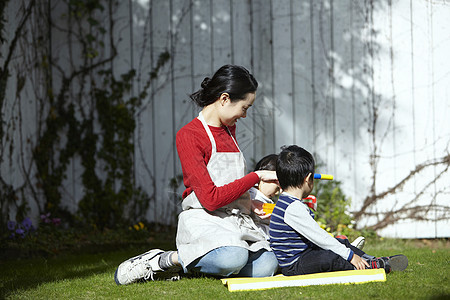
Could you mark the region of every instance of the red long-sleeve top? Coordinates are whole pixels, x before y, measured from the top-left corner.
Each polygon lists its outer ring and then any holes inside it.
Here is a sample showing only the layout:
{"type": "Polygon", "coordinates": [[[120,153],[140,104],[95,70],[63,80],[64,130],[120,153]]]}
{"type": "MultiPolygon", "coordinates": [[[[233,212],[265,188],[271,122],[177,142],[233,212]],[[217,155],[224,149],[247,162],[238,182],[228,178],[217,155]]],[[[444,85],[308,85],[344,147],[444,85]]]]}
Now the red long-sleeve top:
{"type": "MultiPolygon", "coordinates": [[[[183,199],[193,191],[204,208],[210,211],[212,211],[224,206],[234,201],[247,191],[259,181],[258,175],[254,172],[249,173],[243,177],[221,187],[217,187],[212,180],[207,169],[207,165],[211,156],[212,146],[208,136],[200,120],[196,118],[179,130],[176,136],[176,145],[182,168],[184,185],[186,189],[183,193],[183,199]]],[[[240,152],[225,127],[219,127],[209,126],[216,143],[217,152],[240,152]]],[[[236,126],[229,127],[231,134],[235,137],[236,126]]]]}

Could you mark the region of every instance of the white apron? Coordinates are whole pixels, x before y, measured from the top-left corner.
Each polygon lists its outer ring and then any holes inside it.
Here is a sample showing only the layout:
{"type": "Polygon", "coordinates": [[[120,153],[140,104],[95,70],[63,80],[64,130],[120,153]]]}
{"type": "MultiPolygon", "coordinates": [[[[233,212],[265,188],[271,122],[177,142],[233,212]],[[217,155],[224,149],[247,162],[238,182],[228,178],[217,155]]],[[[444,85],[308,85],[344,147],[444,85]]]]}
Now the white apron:
{"type": "MultiPolygon", "coordinates": [[[[229,204],[212,212],[203,208],[193,190],[182,202],[182,211],[179,216],[176,241],[178,254],[185,268],[196,259],[217,248],[224,246],[235,246],[242,247],[254,252],[263,249],[270,250],[270,246],[263,233],[250,216],[251,208],[251,200],[248,192],[244,193],[241,197],[229,204]]],[[[207,165],[207,169],[214,184],[219,187],[245,176],[245,160],[236,142],[230,133],[231,137],[238,148],[240,152],[217,152],[215,140],[200,111],[198,119],[202,122],[210,140],[212,147],[211,157],[207,165]]]]}

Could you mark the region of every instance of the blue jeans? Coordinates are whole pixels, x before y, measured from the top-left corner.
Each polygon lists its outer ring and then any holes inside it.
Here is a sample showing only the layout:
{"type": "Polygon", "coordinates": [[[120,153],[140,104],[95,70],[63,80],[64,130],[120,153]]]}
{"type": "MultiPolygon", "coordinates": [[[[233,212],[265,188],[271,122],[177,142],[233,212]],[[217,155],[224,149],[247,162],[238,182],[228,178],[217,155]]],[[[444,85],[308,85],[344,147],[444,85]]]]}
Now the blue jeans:
{"type": "Polygon", "coordinates": [[[251,252],[245,248],[233,246],[225,246],[213,250],[191,263],[187,268],[190,271],[195,271],[211,275],[226,277],[234,274],[240,277],[263,277],[272,276],[278,270],[278,262],[274,253],[273,252],[262,249],[256,252],[251,252]]]}

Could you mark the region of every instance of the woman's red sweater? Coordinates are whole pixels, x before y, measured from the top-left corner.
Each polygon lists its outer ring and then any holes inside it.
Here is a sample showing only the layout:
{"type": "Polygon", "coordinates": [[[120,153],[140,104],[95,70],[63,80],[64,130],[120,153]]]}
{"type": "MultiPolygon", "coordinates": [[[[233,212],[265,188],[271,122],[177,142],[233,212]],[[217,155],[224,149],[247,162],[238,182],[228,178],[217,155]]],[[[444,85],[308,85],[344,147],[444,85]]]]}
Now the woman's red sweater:
{"type": "MultiPolygon", "coordinates": [[[[249,173],[243,177],[221,187],[217,187],[213,182],[207,170],[207,165],[211,156],[212,146],[208,136],[200,120],[196,118],[177,131],[176,139],[176,145],[182,168],[184,185],[186,189],[183,193],[183,199],[194,191],[201,204],[209,211],[213,211],[230,203],[237,199],[259,181],[258,175],[254,172],[249,173]]],[[[209,126],[216,143],[217,152],[238,152],[239,150],[225,127],[219,127],[209,126]]],[[[228,128],[235,139],[236,125],[228,128]]]]}

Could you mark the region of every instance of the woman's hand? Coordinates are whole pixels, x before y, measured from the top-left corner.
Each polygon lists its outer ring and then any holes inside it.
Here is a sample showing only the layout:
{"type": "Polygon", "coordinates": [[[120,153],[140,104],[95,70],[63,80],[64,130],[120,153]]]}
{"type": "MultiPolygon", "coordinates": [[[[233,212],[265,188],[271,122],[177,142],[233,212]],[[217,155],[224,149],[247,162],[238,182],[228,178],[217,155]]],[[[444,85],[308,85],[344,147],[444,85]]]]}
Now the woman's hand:
{"type": "Polygon", "coordinates": [[[257,200],[251,200],[252,202],[252,211],[261,219],[266,219],[270,218],[271,214],[267,214],[264,212],[263,207],[264,202],[257,200]]]}
{"type": "Polygon", "coordinates": [[[366,261],[356,254],[354,254],[350,262],[352,264],[356,267],[357,270],[363,270],[367,268],[365,267],[369,267],[369,265],[366,261]]]}
{"type": "Polygon", "coordinates": [[[260,180],[266,182],[273,182],[278,184],[278,180],[276,175],[276,171],[260,170],[254,172],[259,176],[259,178],[260,180]]]}

